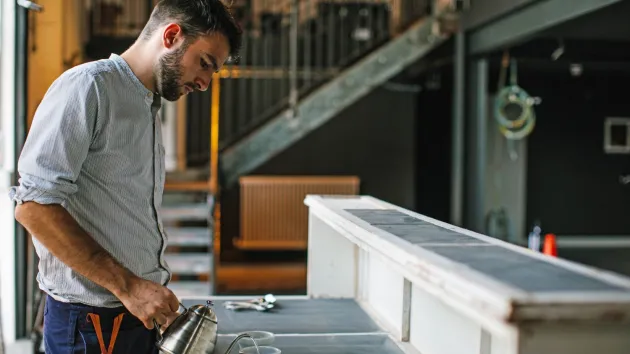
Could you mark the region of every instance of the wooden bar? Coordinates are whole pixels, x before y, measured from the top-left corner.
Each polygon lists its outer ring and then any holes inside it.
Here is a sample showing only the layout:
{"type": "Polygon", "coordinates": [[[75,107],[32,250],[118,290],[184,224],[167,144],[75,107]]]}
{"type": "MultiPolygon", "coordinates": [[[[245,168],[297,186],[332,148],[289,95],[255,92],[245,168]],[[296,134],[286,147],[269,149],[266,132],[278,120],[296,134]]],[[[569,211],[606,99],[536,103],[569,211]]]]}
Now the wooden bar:
{"type": "Polygon", "coordinates": [[[181,181],[167,180],[164,187],[164,190],[170,192],[209,192],[210,188],[209,182],[205,180],[203,181],[181,181]]]}
{"type": "Polygon", "coordinates": [[[186,107],[188,100],[188,98],[177,100],[177,136],[176,140],[177,146],[177,170],[182,171],[186,170],[187,163],[186,152],[186,144],[187,128],[186,130],[187,122],[187,111],[186,107]]]}
{"type": "Polygon", "coordinates": [[[405,353],[512,354],[565,353],[582,354],[598,352],[610,354],[627,354],[630,343],[630,278],[542,254],[429,218],[368,196],[346,197],[309,195],[304,202],[309,207],[308,298],[342,298],[355,300],[384,329],[394,338],[405,353]]]}

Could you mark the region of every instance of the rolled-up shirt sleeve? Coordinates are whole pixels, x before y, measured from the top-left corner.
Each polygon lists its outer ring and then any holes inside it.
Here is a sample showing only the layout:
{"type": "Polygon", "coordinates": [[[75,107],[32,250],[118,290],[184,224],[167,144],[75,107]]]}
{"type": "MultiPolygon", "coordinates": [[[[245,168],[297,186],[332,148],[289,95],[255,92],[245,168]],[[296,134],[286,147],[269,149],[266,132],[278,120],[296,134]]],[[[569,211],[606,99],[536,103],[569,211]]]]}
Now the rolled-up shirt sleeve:
{"type": "Polygon", "coordinates": [[[71,69],[63,74],[51,85],[37,109],[25,143],[18,161],[19,185],[11,188],[8,196],[19,204],[30,200],[41,204],[62,204],[78,190],[76,182],[90,147],[94,135],[97,129],[98,101],[100,94],[95,77],[88,73],[71,69]]]}

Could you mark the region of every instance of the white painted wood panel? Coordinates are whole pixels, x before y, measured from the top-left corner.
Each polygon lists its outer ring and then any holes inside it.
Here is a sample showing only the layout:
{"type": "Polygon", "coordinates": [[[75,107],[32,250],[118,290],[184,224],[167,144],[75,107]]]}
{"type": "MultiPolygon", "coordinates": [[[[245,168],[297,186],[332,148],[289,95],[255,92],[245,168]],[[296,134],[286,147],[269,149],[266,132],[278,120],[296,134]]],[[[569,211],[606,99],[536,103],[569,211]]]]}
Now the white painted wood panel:
{"type": "Polygon", "coordinates": [[[480,354],[481,327],[475,322],[455,311],[439,299],[416,286],[412,286],[410,326],[410,343],[424,354],[440,354],[444,353],[461,354],[480,354]]]}
{"type": "Polygon", "coordinates": [[[309,271],[307,277],[307,287],[309,295],[316,298],[322,297],[337,298],[352,298],[356,297],[357,277],[358,250],[356,246],[316,216],[310,214],[309,222],[308,259],[307,263],[309,271]]]}
{"type": "Polygon", "coordinates": [[[363,260],[366,262],[365,266],[360,268],[367,272],[366,277],[369,281],[365,284],[366,288],[366,297],[364,300],[365,304],[370,307],[374,313],[395,336],[399,337],[402,330],[403,306],[403,296],[404,278],[393,269],[384,263],[378,255],[368,254],[363,260]]]}

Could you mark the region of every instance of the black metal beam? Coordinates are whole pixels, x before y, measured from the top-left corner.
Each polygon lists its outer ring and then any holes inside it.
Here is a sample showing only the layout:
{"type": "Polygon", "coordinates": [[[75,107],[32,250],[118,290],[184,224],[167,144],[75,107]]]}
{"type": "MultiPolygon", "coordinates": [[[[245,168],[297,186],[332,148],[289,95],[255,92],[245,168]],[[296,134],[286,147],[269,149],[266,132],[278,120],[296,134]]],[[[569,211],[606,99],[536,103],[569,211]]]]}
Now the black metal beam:
{"type": "Polygon", "coordinates": [[[486,183],[488,116],[488,83],[489,77],[488,72],[489,64],[487,58],[481,58],[468,63],[469,77],[467,84],[469,95],[467,109],[467,120],[470,125],[467,130],[468,136],[467,140],[468,148],[467,154],[466,191],[467,196],[466,205],[466,222],[465,227],[476,232],[485,232],[485,207],[486,183]]]}
{"type": "Polygon", "coordinates": [[[466,52],[465,34],[462,32],[458,32],[455,37],[454,48],[455,65],[453,67],[454,73],[453,96],[452,131],[451,179],[451,206],[450,223],[456,225],[463,226],[463,210],[464,188],[465,165],[464,152],[464,130],[465,114],[466,72],[465,68],[466,64],[465,60],[466,52]]]}
{"type": "Polygon", "coordinates": [[[465,10],[462,14],[461,19],[461,29],[464,31],[468,31],[473,30],[502,17],[510,14],[519,10],[523,7],[540,0],[473,0],[469,9],[465,10]]]}
{"type": "Polygon", "coordinates": [[[511,15],[499,19],[469,33],[468,55],[479,55],[520,43],[529,39],[541,32],[565,22],[617,3],[624,0],[571,0],[569,5],[565,0],[542,0],[525,7],[511,15]]]}

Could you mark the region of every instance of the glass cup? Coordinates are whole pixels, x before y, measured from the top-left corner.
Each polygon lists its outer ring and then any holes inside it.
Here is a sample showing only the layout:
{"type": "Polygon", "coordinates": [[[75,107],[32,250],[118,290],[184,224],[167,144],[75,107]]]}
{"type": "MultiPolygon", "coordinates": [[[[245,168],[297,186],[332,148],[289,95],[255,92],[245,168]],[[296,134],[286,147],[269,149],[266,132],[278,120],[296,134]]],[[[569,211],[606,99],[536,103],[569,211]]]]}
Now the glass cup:
{"type": "Polygon", "coordinates": [[[242,332],[247,334],[253,338],[248,337],[244,337],[239,340],[238,344],[240,349],[248,347],[255,347],[254,342],[255,340],[256,345],[261,346],[267,346],[271,345],[274,341],[275,337],[272,332],[264,331],[249,331],[245,332],[242,332]]]}
{"type": "Polygon", "coordinates": [[[239,354],[281,354],[281,350],[277,348],[269,346],[258,346],[258,352],[256,347],[254,346],[250,346],[252,347],[247,347],[240,349],[239,354]]]}

